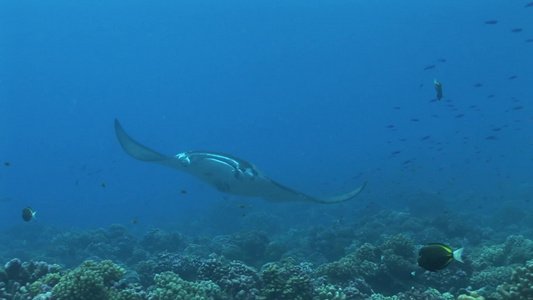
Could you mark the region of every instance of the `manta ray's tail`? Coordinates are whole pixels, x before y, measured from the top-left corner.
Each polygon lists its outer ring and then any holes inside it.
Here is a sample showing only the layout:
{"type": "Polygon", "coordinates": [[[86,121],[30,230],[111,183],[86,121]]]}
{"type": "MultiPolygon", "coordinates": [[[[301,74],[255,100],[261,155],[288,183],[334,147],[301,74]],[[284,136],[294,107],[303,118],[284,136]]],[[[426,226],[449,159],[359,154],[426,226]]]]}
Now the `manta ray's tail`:
{"type": "Polygon", "coordinates": [[[166,161],[172,158],[171,157],[161,154],[139,143],[130,137],[124,130],[120,124],[118,120],[115,119],[114,124],[116,134],[119,141],[123,149],[131,156],[139,160],[160,163],[166,161]]]}

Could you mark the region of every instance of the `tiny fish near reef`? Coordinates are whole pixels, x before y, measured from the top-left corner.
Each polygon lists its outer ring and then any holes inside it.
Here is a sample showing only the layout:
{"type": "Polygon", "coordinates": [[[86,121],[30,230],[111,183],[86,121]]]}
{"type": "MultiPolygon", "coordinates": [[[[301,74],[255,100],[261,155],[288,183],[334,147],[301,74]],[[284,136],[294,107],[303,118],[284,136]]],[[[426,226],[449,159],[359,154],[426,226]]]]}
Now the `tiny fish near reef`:
{"type": "Polygon", "coordinates": [[[174,156],[168,156],[152,150],[132,139],[124,130],[116,119],[114,124],[117,137],[123,149],[131,156],[140,160],[159,164],[189,173],[220,191],[229,194],[250,197],[259,197],[271,201],[283,202],[294,201],[329,203],[339,203],[354,198],[364,189],[366,182],[359,187],[345,194],[324,198],[310,196],[287,187],[268,178],[251,163],[231,155],[221,153],[202,151],[192,151],[180,153],[174,156]]]}

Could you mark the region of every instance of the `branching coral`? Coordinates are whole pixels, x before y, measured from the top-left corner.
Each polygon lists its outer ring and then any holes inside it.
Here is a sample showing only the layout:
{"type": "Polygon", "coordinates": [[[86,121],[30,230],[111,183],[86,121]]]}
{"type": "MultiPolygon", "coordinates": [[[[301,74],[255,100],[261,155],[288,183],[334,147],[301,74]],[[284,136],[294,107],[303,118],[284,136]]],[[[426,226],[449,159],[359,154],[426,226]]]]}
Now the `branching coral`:
{"type": "Polygon", "coordinates": [[[526,262],[525,266],[518,267],[514,272],[511,278],[511,284],[506,283],[498,287],[498,292],[504,299],[513,300],[529,299],[533,299],[533,259],[526,262]]]}

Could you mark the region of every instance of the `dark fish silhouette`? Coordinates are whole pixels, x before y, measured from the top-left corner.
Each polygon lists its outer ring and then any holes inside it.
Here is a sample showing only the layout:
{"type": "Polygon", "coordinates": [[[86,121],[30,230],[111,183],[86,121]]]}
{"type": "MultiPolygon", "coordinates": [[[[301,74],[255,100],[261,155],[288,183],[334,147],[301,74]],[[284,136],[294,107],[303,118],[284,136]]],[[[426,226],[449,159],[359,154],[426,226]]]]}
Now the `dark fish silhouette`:
{"type": "Polygon", "coordinates": [[[30,208],[31,207],[27,207],[22,210],[22,219],[27,222],[32,221],[30,220],[35,219],[35,214],[37,213],[30,208]]]}
{"type": "Polygon", "coordinates": [[[429,271],[435,271],[443,269],[446,267],[454,260],[461,262],[463,262],[461,257],[463,250],[463,248],[453,251],[447,246],[439,243],[434,243],[423,246],[419,251],[418,258],[418,265],[423,268],[429,271]]]}

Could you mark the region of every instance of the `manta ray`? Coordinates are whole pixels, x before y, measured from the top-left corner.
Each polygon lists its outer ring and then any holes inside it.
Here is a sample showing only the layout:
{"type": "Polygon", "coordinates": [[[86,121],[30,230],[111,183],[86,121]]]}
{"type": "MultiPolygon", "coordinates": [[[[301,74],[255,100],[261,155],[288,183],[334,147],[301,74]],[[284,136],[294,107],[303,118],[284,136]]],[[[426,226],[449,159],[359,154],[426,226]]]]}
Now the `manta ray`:
{"type": "Polygon", "coordinates": [[[119,121],[115,119],[114,124],[116,134],[119,142],[127,154],[139,160],[158,164],[182,171],[192,175],[222,192],[228,194],[249,197],[259,197],[269,201],[284,202],[295,201],[327,203],[338,203],[354,198],[364,189],[366,182],[359,187],[345,194],[324,198],[319,198],[307,195],[276,182],[267,177],[255,166],[249,162],[228,154],[206,151],[192,151],[180,153],[174,156],[164,155],[145,146],[136,141],[125,132],[119,121]]]}

